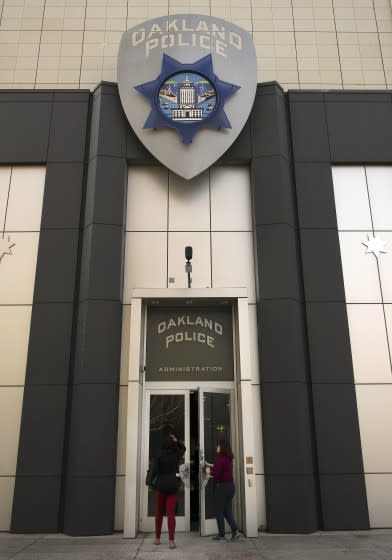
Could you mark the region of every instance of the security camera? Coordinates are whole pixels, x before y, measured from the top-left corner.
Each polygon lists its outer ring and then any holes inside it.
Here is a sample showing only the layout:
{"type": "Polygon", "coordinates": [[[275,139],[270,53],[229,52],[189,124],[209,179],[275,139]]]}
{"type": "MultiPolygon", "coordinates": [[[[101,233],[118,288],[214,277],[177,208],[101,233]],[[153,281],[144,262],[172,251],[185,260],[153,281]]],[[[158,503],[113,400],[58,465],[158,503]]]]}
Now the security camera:
{"type": "Polygon", "coordinates": [[[185,249],[185,257],[187,261],[190,261],[192,259],[193,253],[193,248],[190,246],[186,246],[185,249]]]}

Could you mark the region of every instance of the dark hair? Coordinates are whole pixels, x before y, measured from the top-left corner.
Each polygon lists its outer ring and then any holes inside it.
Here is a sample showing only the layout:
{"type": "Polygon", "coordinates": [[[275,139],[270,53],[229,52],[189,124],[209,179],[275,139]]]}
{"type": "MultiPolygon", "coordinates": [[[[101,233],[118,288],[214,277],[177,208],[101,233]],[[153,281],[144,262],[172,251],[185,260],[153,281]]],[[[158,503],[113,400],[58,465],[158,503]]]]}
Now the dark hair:
{"type": "Polygon", "coordinates": [[[167,439],[170,435],[174,435],[177,439],[181,439],[180,435],[180,431],[177,426],[166,424],[163,428],[163,433],[167,439]]]}
{"type": "Polygon", "coordinates": [[[217,442],[217,446],[218,444],[220,446],[220,450],[219,455],[222,455],[227,457],[231,460],[233,460],[234,456],[230,445],[228,441],[224,440],[222,440],[217,442]]]}

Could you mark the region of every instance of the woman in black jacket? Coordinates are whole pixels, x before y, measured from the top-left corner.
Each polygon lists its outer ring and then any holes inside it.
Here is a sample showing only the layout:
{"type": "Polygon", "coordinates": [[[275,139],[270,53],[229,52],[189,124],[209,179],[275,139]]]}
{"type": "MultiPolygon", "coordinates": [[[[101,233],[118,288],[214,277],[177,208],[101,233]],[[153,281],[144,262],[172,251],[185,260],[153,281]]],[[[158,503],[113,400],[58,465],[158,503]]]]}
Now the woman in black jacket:
{"type": "Polygon", "coordinates": [[[155,516],[155,544],[160,544],[160,540],[163,517],[166,511],[168,525],[169,539],[169,547],[172,549],[177,548],[174,539],[176,522],[175,517],[175,513],[178,500],[178,491],[181,480],[179,474],[179,462],[183,457],[186,449],[183,443],[179,440],[175,434],[170,433],[168,442],[163,445],[159,456],[155,462],[155,474],[157,474],[157,480],[155,486],[156,513],[155,516]]]}

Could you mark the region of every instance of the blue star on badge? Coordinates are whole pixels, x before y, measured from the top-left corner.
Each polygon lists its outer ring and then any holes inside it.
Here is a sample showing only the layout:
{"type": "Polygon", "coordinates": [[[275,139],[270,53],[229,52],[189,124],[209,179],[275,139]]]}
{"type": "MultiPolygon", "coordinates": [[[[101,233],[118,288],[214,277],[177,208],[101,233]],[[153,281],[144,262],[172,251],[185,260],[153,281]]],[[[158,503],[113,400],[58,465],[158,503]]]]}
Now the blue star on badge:
{"type": "Polygon", "coordinates": [[[178,133],[185,144],[190,144],[195,134],[203,127],[211,127],[219,129],[232,127],[224,110],[225,101],[241,88],[239,86],[220,80],[215,74],[213,69],[212,54],[208,55],[191,64],[184,64],[163,53],[161,74],[154,80],[135,86],[135,89],[150,101],[151,111],[144,125],[143,129],[158,129],[164,127],[174,128],[178,133]]]}

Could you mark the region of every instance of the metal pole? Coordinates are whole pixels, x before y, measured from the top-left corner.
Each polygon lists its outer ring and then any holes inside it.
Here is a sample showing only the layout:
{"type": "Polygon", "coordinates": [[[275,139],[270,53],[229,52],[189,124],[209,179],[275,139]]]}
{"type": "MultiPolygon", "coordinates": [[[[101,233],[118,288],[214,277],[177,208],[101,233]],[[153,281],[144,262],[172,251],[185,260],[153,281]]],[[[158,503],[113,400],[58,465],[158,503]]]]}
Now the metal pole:
{"type": "Polygon", "coordinates": [[[185,266],[185,270],[188,276],[188,288],[191,288],[192,279],[191,276],[192,269],[192,265],[190,261],[187,261],[185,266]]]}
{"type": "Polygon", "coordinates": [[[188,279],[188,288],[191,288],[192,280],[191,276],[192,268],[191,260],[193,255],[193,250],[191,246],[186,246],[185,249],[185,257],[186,261],[185,268],[185,272],[187,273],[188,279]]]}

